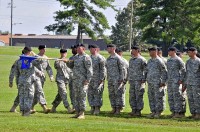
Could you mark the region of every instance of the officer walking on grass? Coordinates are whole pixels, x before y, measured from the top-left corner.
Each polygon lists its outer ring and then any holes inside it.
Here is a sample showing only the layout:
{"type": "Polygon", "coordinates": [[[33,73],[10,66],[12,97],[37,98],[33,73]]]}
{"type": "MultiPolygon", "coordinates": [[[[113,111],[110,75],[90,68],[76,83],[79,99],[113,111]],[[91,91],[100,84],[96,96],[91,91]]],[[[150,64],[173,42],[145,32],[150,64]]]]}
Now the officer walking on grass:
{"type": "Polygon", "coordinates": [[[147,63],[146,59],[140,55],[140,47],[138,46],[132,46],[132,53],[131,51],[132,57],[129,62],[129,76],[128,78],[130,86],[129,95],[129,103],[131,107],[132,111],[130,114],[132,116],[141,116],[141,111],[144,107],[143,94],[144,96],[145,88],[146,74],[145,74],[147,63]]]}
{"type": "MultiPolygon", "coordinates": [[[[58,89],[58,92],[52,104],[53,106],[51,110],[52,113],[56,112],[56,108],[61,102],[62,100],[64,105],[64,106],[67,110],[69,114],[74,113],[75,111],[71,109],[67,99],[67,93],[66,88],[69,81],[69,78],[71,70],[69,69],[64,61],[58,60],[56,62],[55,60],[54,66],[57,71],[56,77],[56,81],[58,89]]],[[[60,55],[61,55],[60,59],[66,59],[67,54],[67,50],[65,49],[60,49],[60,55]]]]}
{"type": "Polygon", "coordinates": [[[164,63],[161,59],[157,54],[157,47],[151,47],[153,48],[149,48],[149,52],[151,59],[148,60],[146,74],[147,74],[148,92],[148,96],[150,108],[151,114],[148,115],[149,118],[159,118],[165,107],[165,91],[164,86],[166,85],[167,75],[167,71],[164,63]]]}
{"type": "Polygon", "coordinates": [[[168,80],[167,83],[168,89],[167,87],[168,95],[168,102],[170,107],[171,115],[172,118],[179,118],[184,117],[186,110],[186,103],[184,93],[186,92],[182,92],[182,85],[184,80],[185,74],[185,65],[181,58],[176,55],[176,53],[177,49],[174,47],[170,47],[168,50],[168,54],[170,57],[167,61],[168,80]]]}
{"type": "Polygon", "coordinates": [[[93,71],[93,75],[89,84],[88,91],[88,98],[89,104],[91,107],[91,114],[98,115],[100,113],[100,109],[102,105],[103,101],[103,97],[102,99],[104,88],[104,82],[106,74],[105,62],[106,60],[103,56],[99,54],[99,50],[97,45],[89,45],[89,49],[91,54],[90,56],[92,61],[93,71]]]}

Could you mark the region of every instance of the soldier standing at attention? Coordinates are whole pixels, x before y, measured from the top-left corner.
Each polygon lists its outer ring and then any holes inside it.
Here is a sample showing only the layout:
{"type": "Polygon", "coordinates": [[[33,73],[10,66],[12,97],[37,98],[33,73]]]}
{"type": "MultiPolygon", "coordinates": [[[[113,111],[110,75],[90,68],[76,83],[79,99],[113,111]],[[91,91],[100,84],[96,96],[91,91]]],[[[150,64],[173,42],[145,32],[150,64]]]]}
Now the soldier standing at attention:
{"type": "Polygon", "coordinates": [[[147,116],[150,118],[159,118],[165,107],[165,91],[164,86],[166,85],[167,75],[167,71],[164,63],[161,59],[157,54],[157,47],[151,47],[153,48],[149,48],[149,52],[151,59],[148,60],[146,73],[147,73],[148,92],[148,97],[149,101],[150,109],[152,113],[147,116]]]}
{"type": "Polygon", "coordinates": [[[186,63],[186,70],[185,87],[183,89],[184,92],[186,87],[187,89],[188,102],[189,104],[190,112],[192,115],[191,117],[195,119],[200,119],[200,59],[196,56],[197,52],[197,49],[193,47],[190,47],[188,50],[188,55],[190,58],[186,63]]]}
{"type": "Polygon", "coordinates": [[[84,114],[86,107],[86,101],[88,86],[89,83],[93,74],[92,64],[92,60],[91,60],[90,56],[85,53],[85,46],[82,44],[78,44],[77,47],[77,54],[78,52],[76,59],[72,62],[70,62],[66,60],[67,65],[72,68],[73,74],[73,87],[75,91],[75,106],[76,114],[73,118],[83,119],[85,118],[84,114]]]}
{"type": "Polygon", "coordinates": [[[170,57],[167,61],[168,80],[167,82],[168,90],[167,88],[168,94],[168,102],[170,107],[171,115],[172,118],[179,118],[184,117],[186,110],[186,104],[184,94],[182,91],[182,84],[184,80],[185,74],[185,65],[181,58],[176,55],[176,48],[174,47],[170,47],[168,50],[168,54],[170,57]]]}
{"type": "MultiPolygon", "coordinates": [[[[58,89],[58,93],[55,98],[52,104],[53,106],[51,110],[51,112],[56,112],[56,108],[61,102],[62,100],[64,105],[64,106],[67,110],[69,114],[74,113],[75,111],[71,109],[67,99],[67,93],[66,88],[69,81],[69,78],[70,70],[67,66],[66,63],[60,60],[56,60],[58,61],[55,61],[54,66],[57,71],[56,78],[57,85],[58,89]]],[[[66,59],[67,54],[67,50],[65,49],[60,49],[60,55],[61,55],[60,59],[66,59]]]]}
{"type": "MultiPolygon", "coordinates": [[[[31,108],[34,96],[34,89],[33,84],[35,80],[35,73],[38,73],[36,74],[41,75],[41,73],[37,68],[32,65],[32,63],[27,60],[20,60],[20,58],[17,62],[17,64],[15,70],[16,77],[18,78],[18,84],[19,96],[20,110],[22,114],[22,116],[29,116],[31,111],[31,108]],[[28,66],[25,68],[23,68],[23,64],[24,65],[28,66]]],[[[25,47],[23,51],[24,51],[24,56],[30,56],[31,52],[32,51],[30,47],[25,47]]]]}
{"type": "Polygon", "coordinates": [[[132,116],[141,116],[141,111],[144,107],[143,94],[144,96],[145,88],[146,74],[145,74],[147,63],[146,59],[140,55],[140,47],[138,46],[133,46],[132,49],[132,53],[131,51],[132,57],[129,62],[129,76],[128,78],[130,86],[129,95],[129,101],[132,111],[130,114],[132,116]]]}
{"type": "Polygon", "coordinates": [[[123,51],[119,48],[118,48],[114,51],[122,58],[124,66],[123,67],[123,72],[124,76],[123,74],[124,78],[123,81],[124,79],[124,84],[122,85],[124,90],[123,93],[122,97],[123,99],[123,106],[120,111],[123,111],[123,109],[125,106],[125,99],[126,87],[126,83],[128,80],[128,74],[129,62],[124,58],[123,57],[123,51]]]}
{"type": "MultiPolygon", "coordinates": [[[[49,76],[51,81],[53,81],[54,80],[52,68],[51,68],[48,60],[44,59],[37,59],[39,60],[34,61],[33,65],[43,73],[43,76],[36,76],[36,82],[34,84],[35,90],[34,99],[32,107],[32,111],[35,112],[34,107],[38,102],[39,102],[43,109],[44,113],[49,113],[51,110],[46,106],[47,104],[44,93],[43,89],[45,80],[46,80],[45,73],[46,70],[49,76]]],[[[47,58],[47,56],[45,54],[46,50],[46,46],[45,45],[41,45],[37,48],[39,49],[39,54],[36,56],[41,57],[47,58]]]]}
{"type": "MultiPolygon", "coordinates": [[[[70,93],[70,98],[72,106],[73,106],[72,109],[75,110],[74,103],[75,105],[75,92],[73,86],[73,73],[72,69],[70,69],[69,82],[69,93],[70,91],[69,95],[70,93]]],[[[74,59],[78,56],[76,56],[77,52],[77,48],[76,45],[72,45],[71,47],[72,53],[73,55],[68,59],[71,60],[76,60],[74,59]]]]}
{"type": "Polygon", "coordinates": [[[116,114],[116,115],[120,114],[120,110],[122,109],[123,105],[123,96],[124,90],[122,86],[123,84],[124,79],[123,68],[124,66],[122,58],[117,54],[115,53],[116,47],[114,44],[111,44],[107,45],[107,50],[110,55],[107,59],[106,61],[107,75],[108,83],[108,87],[109,97],[112,109],[111,114],[116,114]]]}
{"type": "Polygon", "coordinates": [[[90,51],[91,55],[90,55],[92,62],[93,71],[93,75],[89,84],[88,91],[88,98],[89,104],[91,107],[91,114],[98,115],[100,113],[100,109],[102,105],[103,101],[102,97],[104,88],[104,82],[106,74],[105,64],[105,60],[106,60],[103,56],[98,53],[98,46],[96,45],[89,45],[89,47],[88,47],[90,51]]]}

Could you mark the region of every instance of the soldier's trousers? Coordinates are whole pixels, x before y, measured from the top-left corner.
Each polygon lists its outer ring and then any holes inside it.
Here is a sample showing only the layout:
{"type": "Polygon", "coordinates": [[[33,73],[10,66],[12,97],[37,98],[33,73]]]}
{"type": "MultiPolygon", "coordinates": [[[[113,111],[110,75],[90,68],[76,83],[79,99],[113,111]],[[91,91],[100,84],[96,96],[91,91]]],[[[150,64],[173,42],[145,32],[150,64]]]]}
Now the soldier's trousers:
{"type": "Polygon", "coordinates": [[[148,83],[148,96],[150,108],[151,113],[152,112],[162,112],[165,108],[165,89],[164,87],[160,87],[160,84],[158,83],[148,83]]]}
{"type": "Polygon", "coordinates": [[[87,95],[88,85],[84,85],[84,80],[74,79],[73,82],[73,87],[75,91],[75,109],[77,112],[84,111],[85,111],[86,107],[86,99],[87,95]]]}
{"type": "Polygon", "coordinates": [[[57,82],[58,92],[53,102],[52,103],[53,106],[56,107],[61,103],[62,100],[65,107],[66,109],[67,107],[68,109],[69,105],[67,98],[67,93],[66,88],[67,84],[59,82],[57,82]]]}
{"type": "Polygon", "coordinates": [[[35,91],[33,103],[33,106],[35,106],[38,102],[42,105],[46,105],[47,104],[44,93],[43,89],[44,83],[44,81],[42,81],[39,79],[37,79],[37,81],[36,79],[34,83],[35,91]]]}
{"type": "Polygon", "coordinates": [[[14,105],[17,106],[19,105],[19,88],[18,91],[17,96],[16,96],[14,101],[14,105]]]}
{"type": "Polygon", "coordinates": [[[70,77],[69,82],[69,92],[71,103],[73,106],[74,108],[75,100],[75,92],[73,86],[73,81],[70,77]]]}
{"type": "Polygon", "coordinates": [[[19,91],[19,95],[20,109],[21,112],[29,112],[31,109],[33,101],[34,95],[34,91],[33,82],[27,82],[26,80],[22,80],[20,81],[19,82],[18,87],[19,91]]]}
{"type": "Polygon", "coordinates": [[[192,114],[200,114],[200,85],[187,85],[187,91],[188,101],[191,115],[192,114]]]}
{"type": "Polygon", "coordinates": [[[108,80],[108,87],[109,97],[112,109],[113,108],[120,108],[124,107],[123,105],[124,97],[123,95],[125,92],[124,86],[121,87],[119,83],[117,82],[119,81],[113,80],[108,80]]]}
{"type": "Polygon", "coordinates": [[[102,105],[103,100],[102,98],[104,87],[103,83],[101,84],[99,84],[99,81],[95,81],[91,80],[89,85],[88,88],[88,97],[89,105],[92,106],[97,106],[101,107],[102,105]]]}
{"type": "Polygon", "coordinates": [[[174,82],[168,82],[168,89],[167,87],[168,95],[168,101],[170,109],[171,112],[174,113],[185,113],[186,111],[186,104],[185,91],[183,94],[182,89],[182,85],[179,84],[174,82]]]}
{"type": "Polygon", "coordinates": [[[134,110],[141,111],[144,107],[143,94],[144,96],[145,88],[145,84],[138,81],[129,81],[130,85],[129,96],[129,103],[133,111],[134,110]]]}

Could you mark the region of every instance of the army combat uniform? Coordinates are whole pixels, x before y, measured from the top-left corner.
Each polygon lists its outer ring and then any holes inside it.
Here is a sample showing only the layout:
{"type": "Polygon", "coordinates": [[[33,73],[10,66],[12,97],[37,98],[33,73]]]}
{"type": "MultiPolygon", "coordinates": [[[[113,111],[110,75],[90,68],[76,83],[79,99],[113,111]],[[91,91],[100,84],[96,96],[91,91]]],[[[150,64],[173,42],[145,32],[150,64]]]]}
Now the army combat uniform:
{"type": "Polygon", "coordinates": [[[161,87],[160,84],[164,84],[166,83],[167,75],[167,71],[164,63],[161,59],[161,58],[157,56],[156,58],[150,58],[152,59],[148,60],[147,67],[147,72],[146,70],[147,75],[148,91],[148,97],[149,101],[150,109],[152,113],[152,114],[149,116],[158,118],[164,109],[165,107],[165,91],[164,87],[161,87]]]}
{"type": "Polygon", "coordinates": [[[191,114],[199,119],[200,117],[200,59],[196,57],[195,59],[191,59],[191,57],[186,63],[186,75],[185,84],[186,84],[188,100],[190,111],[191,114]]]}
{"type": "Polygon", "coordinates": [[[143,109],[144,105],[143,97],[145,90],[145,86],[146,76],[145,72],[146,70],[147,62],[145,58],[141,56],[137,56],[139,57],[132,57],[129,62],[129,77],[128,77],[130,85],[129,96],[129,102],[132,110],[131,114],[134,116],[135,115],[140,116],[141,114],[141,110],[143,109]]]}
{"type": "Polygon", "coordinates": [[[186,106],[185,97],[185,93],[182,92],[182,86],[183,85],[179,84],[179,81],[183,82],[184,81],[185,71],[185,65],[181,58],[180,58],[177,56],[173,57],[171,57],[171,58],[167,60],[168,81],[167,82],[168,90],[167,88],[168,94],[168,102],[170,107],[170,111],[177,116],[182,113],[183,115],[186,111],[186,106]]]}
{"type": "Polygon", "coordinates": [[[123,97],[124,89],[123,84],[124,86],[123,79],[124,79],[123,68],[124,66],[123,61],[120,56],[115,53],[113,56],[109,56],[106,61],[107,74],[108,84],[109,97],[112,109],[113,109],[111,113],[115,113],[118,114],[120,113],[120,109],[122,109],[123,105],[123,97]]]}
{"type": "Polygon", "coordinates": [[[93,71],[93,75],[89,84],[88,91],[88,98],[89,104],[92,108],[93,111],[90,112],[93,114],[99,114],[100,110],[100,108],[102,105],[103,100],[102,98],[104,87],[104,81],[106,74],[105,63],[105,59],[102,55],[98,54],[95,56],[91,55],[90,58],[91,56],[93,71]]]}

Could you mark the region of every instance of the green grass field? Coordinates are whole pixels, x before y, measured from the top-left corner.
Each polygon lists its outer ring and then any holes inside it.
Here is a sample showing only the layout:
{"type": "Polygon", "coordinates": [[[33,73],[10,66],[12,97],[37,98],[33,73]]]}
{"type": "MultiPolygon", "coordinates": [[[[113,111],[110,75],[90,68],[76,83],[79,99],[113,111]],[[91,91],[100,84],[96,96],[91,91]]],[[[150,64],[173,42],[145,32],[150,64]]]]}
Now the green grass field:
{"type": "MultiPolygon", "coordinates": [[[[17,90],[15,84],[12,89],[8,87],[8,79],[10,68],[21,52],[22,47],[0,47],[0,132],[9,131],[200,131],[200,121],[193,120],[188,118],[178,119],[171,119],[166,115],[170,114],[168,103],[166,103],[166,109],[161,119],[149,119],[144,116],[150,113],[147,95],[146,92],[144,98],[145,106],[142,112],[143,117],[139,118],[132,118],[127,115],[131,110],[128,101],[128,94],[129,86],[127,86],[126,97],[126,107],[123,113],[119,116],[115,116],[108,114],[111,109],[108,97],[108,93],[107,84],[105,87],[103,99],[104,99],[103,107],[101,108],[102,112],[99,116],[94,116],[89,114],[89,106],[87,107],[86,118],[85,120],[81,120],[69,118],[74,115],[67,114],[63,104],[60,104],[57,109],[58,113],[52,114],[42,114],[42,109],[38,104],[35,108],[38,112],[34,114],[29,117],[23,117],[18,113],[10,113],[9,111],[17,94],[17,90]]],[[[45,94],[49,107],[52,107],[51,103],[55,97],[57,92],[56,82],[50,82],[48,77],[44,87],[45,94]]],[[[46,55],[50,57],[59,57],[59,49],[47,49],[46,55]]],[[[129,59],[130,57],[129,53],[124,53],[126,59],[129,59]]],[[[54,70],[54,77],[56,73],[53,67],[53,61],[50,61],[51,65],[54,70]]],[[[107,52],[100,52],[106,57],[108,56],[107,52]]],[[[147,53],[142,53],[147,59],[149,58],[147,53]]],[[[187,105],[187,111],[186,116],[190,115],[187,105]]],[[[33,48],[34,52],[37,53],[37,48],[33,48]]],[[[188,59],[185,55],[184,60],[188,59]]],[[[67,56],[71,56],[70,52],[67,56]]],[[[17,109],[19,112],[19,107],[17,109]]]]}

